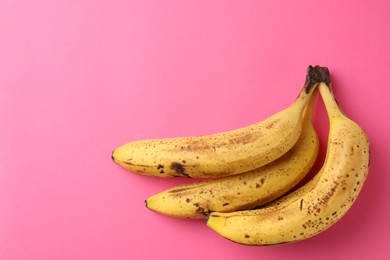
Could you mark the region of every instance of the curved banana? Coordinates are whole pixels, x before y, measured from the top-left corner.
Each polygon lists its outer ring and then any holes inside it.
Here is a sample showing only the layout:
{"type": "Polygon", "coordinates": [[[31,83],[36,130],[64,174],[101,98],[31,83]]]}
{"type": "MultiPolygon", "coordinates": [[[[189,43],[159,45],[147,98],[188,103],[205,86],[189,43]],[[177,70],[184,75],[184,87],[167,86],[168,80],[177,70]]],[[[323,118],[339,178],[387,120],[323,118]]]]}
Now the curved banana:
{"type": "Polygon", "coordinates": [[[222,178],[180,185],[166,190],[151,197],[146,200],[146,205],[149,209],[169,216],[181,218],[203,218],[213,211],[228,212],[245,209],[250,209],[262,205],[283,195],[301,181],[311,169],[317,157],[319,145],[318,136],[312,124],[312,114],[316,96],[317,95],[313,94],[304,113],[303,126],[302,132],[296,144],[284,155],[278,159],[264,166],[248,172],[222,178]]]}
{"type": "Polygon", "coordinates": [[[369,140],[363,129],[345,115],[338,106],[331,91],[329,82],[319,83],[319,89],[327,110],[329,117],[330,126],[327,153],[324,165],[314,178],[299,189],[270,203],[259,209],[230,213],[212,213],[208,219],[207,225],[226,238],[241,244],[254,245],[271,245],[294,242],[309,238],[325,230],[341,218],[350,208],[358,195],[367,176],[369,165],[369,140]]]}
{"type": "Polygon", "coordinates": [[[200,136],[142,140],[131,142],[120,147],[113,151],[112,157],[115,162],[131,172],[149,176],[170,177],[212,178],[238,174],[258,168],[275,160],[287,152],[297,141],[300,135],[302,126],[302,113],[312,93],[313,86],[321,76],[318,67],[309,66],[306,82],[298,97],[289,107],[258,123],[238,129],[225,132],[200,136]]]}

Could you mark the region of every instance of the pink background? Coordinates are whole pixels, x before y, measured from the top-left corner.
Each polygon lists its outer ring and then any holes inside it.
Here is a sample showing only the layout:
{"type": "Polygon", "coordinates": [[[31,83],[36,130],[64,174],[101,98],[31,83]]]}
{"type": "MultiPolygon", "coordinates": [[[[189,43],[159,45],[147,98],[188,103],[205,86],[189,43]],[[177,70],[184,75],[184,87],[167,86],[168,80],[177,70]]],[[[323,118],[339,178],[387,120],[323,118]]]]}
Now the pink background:
{"type": "MultiPolygon", "coordinates": [[[[388,1],[220,1],[40,0],[1,0],[0,5],[0,260],[49,259],[289,259],[389,259],[389,229],[390,209],[388,205],[390,195],[389,154],[389,114],[387,106],[390,95],[388,75],[390,67],[390,6],[388,1]],[[343,219],[324,233],[303,242],[277,247],[249,247],[235,244],[218,236],[201,221],[176,220],[147,210],[143,201],[151,195],[174,185],[191,181],[187,179],[161,179],[138,176],[128,172],[111,162],[111,151],[119,145],[136,139],[205,134],[240,127],[259,121],[289,105],[296,97],[305,79],[306,68],[309,64],[328,66],[331,72],[336,96],[346,113],[366,129],[372,141],[372,159],[369,177],[356,203],[343,219]]],[[[315,121],[322,139],[321,156],[324,155],[328,123],[321,100],[316,105],[315,121]]]]}

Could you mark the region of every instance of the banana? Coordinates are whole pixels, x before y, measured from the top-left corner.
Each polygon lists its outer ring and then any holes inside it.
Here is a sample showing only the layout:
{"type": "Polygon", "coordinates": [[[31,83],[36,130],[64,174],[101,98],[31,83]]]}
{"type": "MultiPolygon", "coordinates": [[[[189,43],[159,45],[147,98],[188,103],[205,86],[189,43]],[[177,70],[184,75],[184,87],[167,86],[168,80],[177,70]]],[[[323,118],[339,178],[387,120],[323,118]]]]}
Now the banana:
{"type": "Polygon", "coordinates": [[[213,211],[228,212],[245,209],[251,209],[271,201],[277,198],[288,191],[301,181],[311,169],[317,157],[319,145],[318,137],[311,120],[316,96],[314,92],[304,113],[303,122],[303,127],[301,135],[296,144],[288,152],[278,159],[264,166],[248,172],[226,177],[180,185],[169,189],[150,197],[146,201],[146,205],[149,209],[172,217],[198,219],[203,218],[213,211]]]}
{"type": "Polygon", "coordinates": [[[349,210],[362,188],[368,174],[370,159],[369,155],[370,149],[369,140],[363,129],[342,112],[333,95],[330,80],[322,82],[318,86],[328,113],[330,126],[329,130],[328,145],[326,156],[323,166],[314,178],[300,188],[256,210],[249,210],[230,213],[213,213],[208,217],[207,225],[224,237],[235,242],[248,245],[274,245],[299,241],[309,238],[325,230],[339,220],[349,210]]]}
{"type": "Polygon", "coordinates": [[[260,122],[238,129],[207,135],[199,136],[141,140],[131,142],[115,149],[112,154],[113,161],[131,172],[147,176],[170,177],[214,178],[232,175],[256,169],[273,161],[285,154],[298,141],[302,128],[302,113],[312,93],[313,86],[321,76],[318,66],[314,67],[309,66],[306,81],[298,97],[290,106],[260,122]]]}

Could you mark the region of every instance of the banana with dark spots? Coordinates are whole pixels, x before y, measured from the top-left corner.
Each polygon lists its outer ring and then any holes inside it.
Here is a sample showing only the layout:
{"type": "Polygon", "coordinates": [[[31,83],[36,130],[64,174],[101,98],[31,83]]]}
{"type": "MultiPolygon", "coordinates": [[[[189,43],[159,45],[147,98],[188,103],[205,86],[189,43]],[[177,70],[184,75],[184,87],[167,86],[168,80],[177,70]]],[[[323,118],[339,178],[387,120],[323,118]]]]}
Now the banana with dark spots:
{"type": "Polygon", "coordinates": [[[257,123],[238,129],[224,132],[201,136],[184,137],[142,140],[134,141],[119,147],[112,152],[112,159],[118,164],[131,172],[150,176],[169,177],[215,178],[233,175],[253,170],[263,166],[279,158],[289,151],[298,140],[302,130],[302,114],[313,92],[313,86],[326,77],[326,71],[317,66],[315,67],[309,66],[306,81],[297,98],[289,107],[257,123]]]}

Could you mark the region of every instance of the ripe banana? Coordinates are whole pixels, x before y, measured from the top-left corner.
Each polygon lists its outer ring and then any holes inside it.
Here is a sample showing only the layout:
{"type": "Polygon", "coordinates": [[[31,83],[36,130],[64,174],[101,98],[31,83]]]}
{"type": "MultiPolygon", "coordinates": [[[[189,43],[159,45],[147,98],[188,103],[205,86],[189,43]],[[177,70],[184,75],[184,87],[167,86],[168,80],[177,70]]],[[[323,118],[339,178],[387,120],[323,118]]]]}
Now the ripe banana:
{"type": "MultiPolygon", "coordinates": [[[[317,157],[319,145],[318,136],[312,124],[312,115],[316,94],[313,93],[304,113],[302,133],[297,142],[292,149],[278,159],[264,166],[248,172],[231,176],[211,180],[203,181],[180,185],[169,189],[155,195],[146,200],[146,206],[151,210],[156,211],[169,216],[181,218],[203,218],[213,211],[228,212],[245,209],[250,209],[264,204],[279,197],[288,191],[301,181],[311,169],[317,157]]],[[[317,88],[313,91],[317,92],[317,88]]]]}
{"type": "Polygon", "coordinates": [[[363,129],[344,114],[338,105],[331,91],[330,80],[319,83],[319,89],[328,113],[330,126],[326,158],[323,166],[313,179],[297,190],[258,209],[229,213],[212,213],[208,219],[208,226],[224,237],[238,243],[250,245],[272,245],[299,241],[313,236],[325,230],[341,218],[350,208],[358,195],[367,176],[369,167],[369,140],[363,129]]]}
{"type": "Polygon", "coordinates": [[[317,67],[309,66],[305,84],[296,100],[287,108],[262,121],[249,126],[225,132],[201,136],[142,140],[131,142],[120,147],[113,151],[112,158],[115,162],[131,172],[149,176],[168,177],[178,177],[211,178],[227,176],[245,172],[258,168],[275,160],[287,152],[297,141],[300,135],[302,127],[302,113],[312,93],[313,85],[318,82],[320,75],[317,67]]]}

